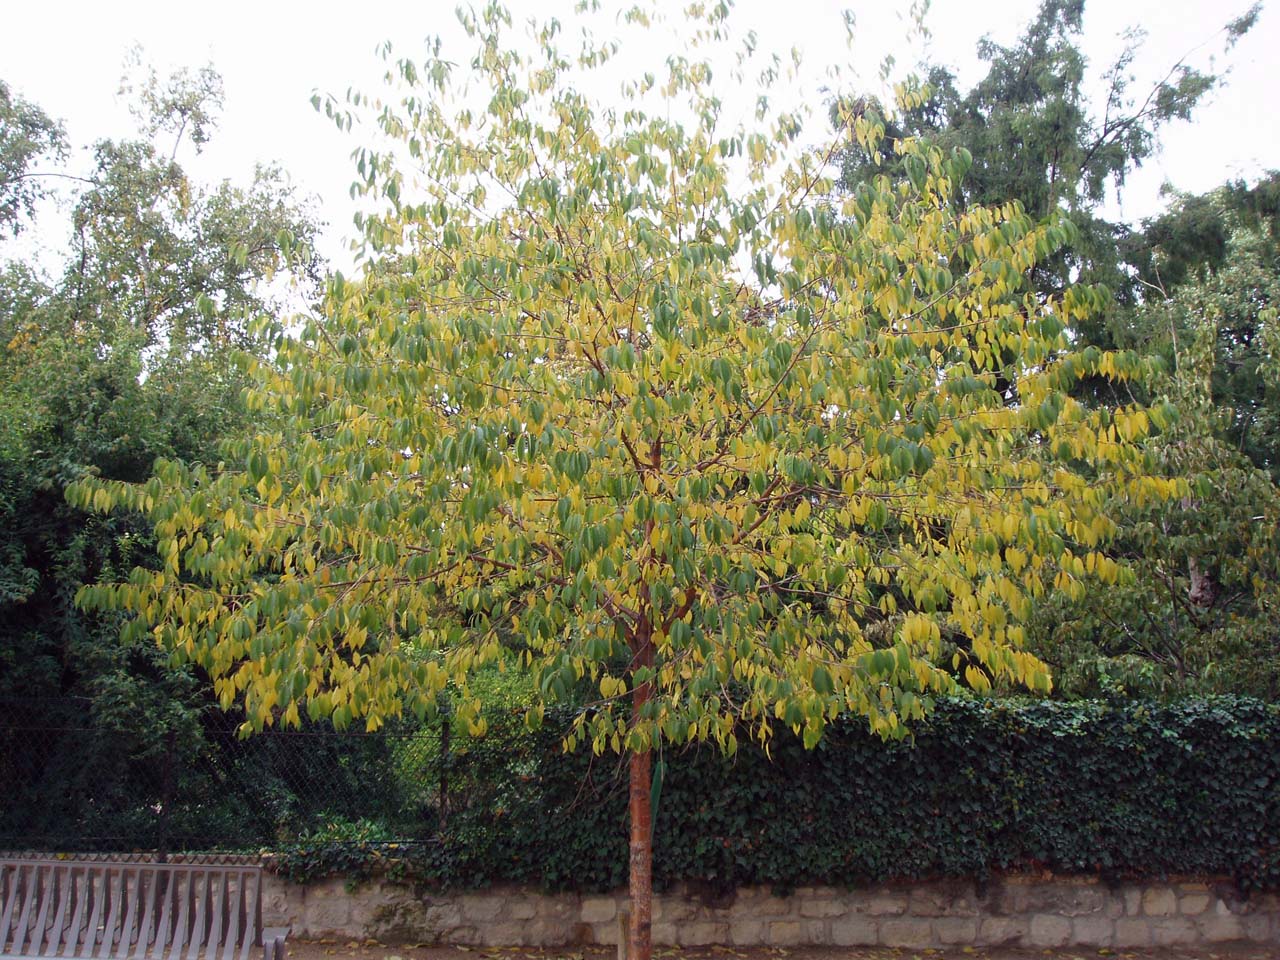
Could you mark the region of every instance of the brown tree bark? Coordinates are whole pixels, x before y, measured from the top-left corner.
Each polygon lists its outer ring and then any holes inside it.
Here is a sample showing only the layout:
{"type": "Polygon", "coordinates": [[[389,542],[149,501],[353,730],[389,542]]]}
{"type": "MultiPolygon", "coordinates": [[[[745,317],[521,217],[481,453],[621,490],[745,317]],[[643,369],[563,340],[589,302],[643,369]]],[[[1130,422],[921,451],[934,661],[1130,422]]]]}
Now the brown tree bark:
{"type": "Polygon", "coordinates": [[[629,887],[631,905],[629,922],[627,960],[651,960],[652,875],[651,822],[650,796],[651,784],[651,751],[632,754],[630,760],[630,860],[629,887]]]}
{"type": "MultiPolygon", "coordinates": [[[[629,891],[631,906],[629,922],[627,960],[652,960],[651,922],[652,918],[652,819],[651,800],[652,778],[652,750],[632,753],[629,764],[629,808],[630,818],[629,867],[629,891]]],[[[639,633],[634,651],[634,662],[637,667],[653,668],[654,656],[649,624],[645,623],[639,633]]],[[[634,685],[632,697],[632,725],[640,721],[652,696],[652,679],[634,685]]]]}

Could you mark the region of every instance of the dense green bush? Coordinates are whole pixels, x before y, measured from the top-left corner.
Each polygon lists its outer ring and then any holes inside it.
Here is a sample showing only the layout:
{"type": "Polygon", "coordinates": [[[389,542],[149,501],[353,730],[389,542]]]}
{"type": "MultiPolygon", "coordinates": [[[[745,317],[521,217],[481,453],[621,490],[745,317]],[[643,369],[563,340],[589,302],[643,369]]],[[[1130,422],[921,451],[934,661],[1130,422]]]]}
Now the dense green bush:
{"type": "MultiPolygon", "coordinates": [[[[847,884],[892,878],[985,875],[994,870],[1029,868],[1096,873],[1112,878],[1174,874],[1230,874],[1246,889],[1280,886],[1280,707],[1252,700],[1227,698],[1174,704],[945,701],[910,743],[881,743],[854,721],[832,728],[814,752],[807,752],[790,735],[775,739],[769,760],[760,750],[743,748],[732,761],[707,748],[669,753],[657,813],[655,875],[660,884],[690,879],[720,885],[767,883],[784,888],[810,883],[847,884]]],[[[468,887],[509,880],[552,888],[605,889],[625,883],[625,773],[617,757],[561,753],[555,722],[537,734],[487,736],[453,759],[469,788],[465,806],[455,806],[439,842],[423,847],[403,868],[424,881],[468,887]]],[[[295,876],[350,868],[348,849],[339,864],[315,848],[291,852],[295,876]]]]}

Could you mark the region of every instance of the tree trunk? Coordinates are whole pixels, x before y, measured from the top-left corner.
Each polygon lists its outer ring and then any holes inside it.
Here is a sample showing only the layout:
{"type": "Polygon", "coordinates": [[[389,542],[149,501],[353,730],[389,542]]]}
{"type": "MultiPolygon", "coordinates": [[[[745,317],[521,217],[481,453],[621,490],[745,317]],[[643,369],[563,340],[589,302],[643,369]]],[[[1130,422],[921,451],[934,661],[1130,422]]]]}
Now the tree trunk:
{"type": "MultiPolygon", "coordinates": [[[[652,960],[651,924],[652,912],[652,819],[651,800],[652,778],[652,750],[632,753],[629,762],[629,811],[630,815],[629,870],[629,890],[631,905],[629,922],[627,960],[652,960]]],[[[652,678],[634,685],[632,696],[632,725],[638,726],[652,697],[652,678]]],[[[637,667],[652,668],[654,661],[654,651],[647,622],[639,633],[634,651],[634,662],[637,667]]]]}
{"type": "Polygon", "coordinates": [[[628,936],[627,960],[651,960],[652,871],[651,824],[650,793],[651,789],[651,751],[632,754],[630,760],[630,856],[629,890],[631,903],[628,936]]]}

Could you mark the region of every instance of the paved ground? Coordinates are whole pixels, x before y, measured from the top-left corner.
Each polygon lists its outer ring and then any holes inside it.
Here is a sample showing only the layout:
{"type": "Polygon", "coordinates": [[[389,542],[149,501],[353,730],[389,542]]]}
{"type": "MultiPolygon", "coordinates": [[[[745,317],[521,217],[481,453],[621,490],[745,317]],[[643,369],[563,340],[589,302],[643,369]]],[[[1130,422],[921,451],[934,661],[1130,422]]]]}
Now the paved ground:
{"type": "MultiPolygon", "coordinates": [[[[736,948],[713,947],[709,948],[655,948],[655,960],[1276,960],[1280,949],[1221,947],[1203,950],[1012,949],[991,950],[972,948],[950,951],[879,948],[736,948]]],[[[373,941],[360,942],[323,940],[313,941],[290,939],[287,952],[292,960],[612,960],[616,955],[614,948],[573,948],[555,951],[528,948],[428,947],[417,945],[386,945],[373,941]]]]}

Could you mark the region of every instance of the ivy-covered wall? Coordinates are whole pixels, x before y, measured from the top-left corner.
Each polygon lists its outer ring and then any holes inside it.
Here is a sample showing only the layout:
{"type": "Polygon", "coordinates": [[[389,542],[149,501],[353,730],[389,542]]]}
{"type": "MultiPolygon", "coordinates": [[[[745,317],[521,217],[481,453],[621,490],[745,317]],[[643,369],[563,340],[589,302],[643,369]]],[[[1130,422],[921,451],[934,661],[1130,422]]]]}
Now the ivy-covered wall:
{"type": "MultiPolygon", "coordinates": [[[[983,878],[998,871],[1039,868],[1117,880],[1173,874],[1231,876],[1242,891],[1280,887],[1280,706],[1226,697],[1168,705],[954,700],[942,703],[911,742],[883,743],[853,721],[834,725],[813,752],[788,735],[774,738],[768,753],[744,746],[732,760],[706,748],[666,752],[656,820],[655,879],[660,886],[688,880],[727,890],[748,885],[770,885],[781,892],[806,884],[855,885],[888,880],[939,877],[983,878]]],[[[449,768],[451,805],[441,839],[400,858],[394,872],[435,885],[469,887],[510,882],[554,890],[607,891],[624,885],[627,860],[624,770],[617,757],[560,751],[560,726],[551,719],[539,734],[518,733],[515,722],[453,753],[449,768]]],[[[349,843],[291,848],[278,861],[284,874],[301,880],[335,872],[357,875],[375,865],[385,850],[349,843]]]]}

